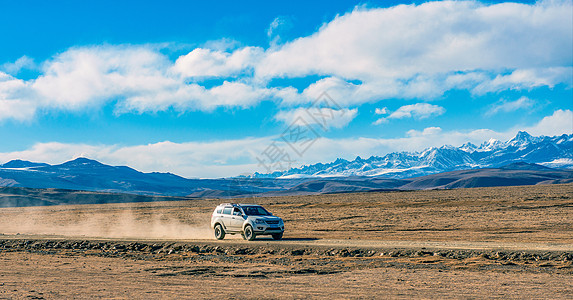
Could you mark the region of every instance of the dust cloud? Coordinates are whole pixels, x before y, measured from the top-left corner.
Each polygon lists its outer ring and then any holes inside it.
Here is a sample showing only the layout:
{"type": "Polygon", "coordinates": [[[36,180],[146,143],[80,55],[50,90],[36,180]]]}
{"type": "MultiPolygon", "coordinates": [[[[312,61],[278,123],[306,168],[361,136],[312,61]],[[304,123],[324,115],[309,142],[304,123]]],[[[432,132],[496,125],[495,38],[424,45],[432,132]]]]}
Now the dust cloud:
{"type": "Polygon", "coordinates": [[[4,215],[0,220],[0,234],[11,235],[48,235],[72,237],[111,238],[156,239],[213,239],[213,233],[209,226],[208,222],[200,222],[205,225],[191,224],[163,214],[142,215],[127,211],[108,213],[92,213],[88,214],[82,213],[53,214],[42,211],[21,211],[8,216],[4,215]]]}

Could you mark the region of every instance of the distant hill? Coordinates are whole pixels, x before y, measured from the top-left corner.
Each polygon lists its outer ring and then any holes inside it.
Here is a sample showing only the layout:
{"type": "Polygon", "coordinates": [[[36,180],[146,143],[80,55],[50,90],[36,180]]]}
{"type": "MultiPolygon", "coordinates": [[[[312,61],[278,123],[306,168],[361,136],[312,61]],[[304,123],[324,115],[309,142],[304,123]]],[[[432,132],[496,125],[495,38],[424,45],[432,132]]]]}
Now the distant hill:
{"type": "Polygon", "coordinates": [[[506,166],[499,168],[454,171],[414,178],[408,183],[400,187],[400,189],[412,190],[425,189],[443,189],[466,188],[481,187],[504,186],[569,183],[573,182],[573,171],[567,170],[556,170],[537,165],[520,163],[506,166]],[[512,166],[517,168],[513,170],[512,166]]]}
{"type": "MultiPolygon", "coordinates": [[[[517,163],[498,168],[492,168],[468,170],[454,171],[406,179],[393,179],[374,177],[337,177],[312,179],[293,187],[280,192],[281,195],[296,194],[301,192],[320,193],[361,192],[365,191],[443,189],[502,186],[511,186],[545,184],[573,183],[573,170],[557,170],[533,164],[517,163]]],[[[266,193],[269,195],[274,193],[266,193]]]]}
{"type": "Polygon", "coordinates": [[[0,187],[0,208],[5,207],[49,206],[53,205],[94,204],[119,203],[147,202],[162,201],[168,201],[189,200],[188,198],[182,197],[147,196],[143,195],[110,193],[85,191],[79,191],[59,189],[40,189],[16,187],[0,187]]]}
{"type": "MultiPolygon", "coordinates": [[[[157,190],[152,190],[153,186],[149,186],[146,194],[141,187],[135,194],[132,190],[122,193],[109,193],[109,189],[96,191],[96,186],[90,186],[91,191],[81,191],[57,188],[39,188],[17,187],[0,187],[0,207],[37,206],[68,204],[91,204],[185,200],[196,198],[236,198],[339,193],[386,191],[436,189],[447,189],[481,187],[573,183],[573,170],[558,170],[527,163],[516,163],[498,168],[492,168],[456,171],[405,179],[398,179],[375,177],[340,177],[289,179],[247,178],[190,180],[186,187],[173,185],[170,191],[164,186],[157,190]],[[164,191],[164,195],[159,197],[159,191],[164,191]],[[173,195],[176,193],[184,196],[173,195]]],[[[101,169],[109,171],[105,165],[83,159],[78,162],[64,164],[68,167],[78,166],[82,169],[92,163],[95,167],[92,173],[95,178],[87,182],[82,181],[84,188],[88,182],[95,183],[105,186],[106,182],[97,176],[104,176],[94,170],[101,169]]],[[[135,171],[134,177],[141,181],[147,178],[146,174],[135,171]]],[[[162,174],[168,178],[173,178],[178,183],[182,178],[169,174],[162,174]]],[[[128,178],[125,178],[122,187],[129,186],[128,178]]],[[[153,174],[152,179],[163,178],[157,174],[153,174]]],[[[59,177],[53,174],[52,179],[56,182],[59,177]]],[[[67,180],[73,177],[62,175],[67,180]]],[[[55,169],[61,170],[61,166],[55,169]]]]}

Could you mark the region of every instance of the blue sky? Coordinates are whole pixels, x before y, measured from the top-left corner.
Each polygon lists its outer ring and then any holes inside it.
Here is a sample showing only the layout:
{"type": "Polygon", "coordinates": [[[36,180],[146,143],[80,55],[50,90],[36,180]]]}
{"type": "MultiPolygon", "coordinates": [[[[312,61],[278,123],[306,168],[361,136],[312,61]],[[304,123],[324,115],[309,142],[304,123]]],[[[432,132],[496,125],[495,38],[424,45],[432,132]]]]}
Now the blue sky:
{"type": "Polygon", "coordinates": [[[536,135],[555,135],[573,132],[573,9],[571,1],[512,2],[476,1],[438,2],[363,1],[291,1],[282,3],[221,1],[204,2],[176,1],[0,1],[0,138],[0,163],[15,159],[60,163],[83,155],[113,165],[128,165],[142,171],[172,172],[187,177],[222,177],[257,171],[262,172],[304,164],[384,154],[395,151],[418,151],[427,147],[509,139],[521,129],[536,135]],[[288,140],[285,134],[294,129],[307,130],[307,142],[288,140]],[[268,155],[270,149],[289,159],[282,162],[268,155]]]}

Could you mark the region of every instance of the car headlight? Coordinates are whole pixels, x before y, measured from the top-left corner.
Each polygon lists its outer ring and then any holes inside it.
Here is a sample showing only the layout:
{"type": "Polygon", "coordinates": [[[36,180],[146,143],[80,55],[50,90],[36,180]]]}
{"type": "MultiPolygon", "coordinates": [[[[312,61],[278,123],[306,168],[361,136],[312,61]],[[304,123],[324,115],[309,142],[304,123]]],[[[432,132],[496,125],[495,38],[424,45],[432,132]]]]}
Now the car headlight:
{"type": "Polygon", "coordinates": [[[255,224],[266,224],[266,222],[264,220],[260,219],[256,219],[255,222],[255,224]]]}

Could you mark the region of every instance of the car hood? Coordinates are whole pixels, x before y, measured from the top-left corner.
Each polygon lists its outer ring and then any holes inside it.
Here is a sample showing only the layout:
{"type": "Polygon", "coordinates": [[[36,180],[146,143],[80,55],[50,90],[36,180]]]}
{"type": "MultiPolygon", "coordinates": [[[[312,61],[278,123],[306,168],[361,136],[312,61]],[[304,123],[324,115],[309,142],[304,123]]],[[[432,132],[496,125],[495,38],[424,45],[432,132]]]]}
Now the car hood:
{"type": "Polygon", "coordinates": [[[259,219],[266,220],[264,221],[271,220],[271,221],[274,220],[278,221],[283,220],[280,218],[275,216],[248,216],[248,219],[252,220],[259,219]]]}

